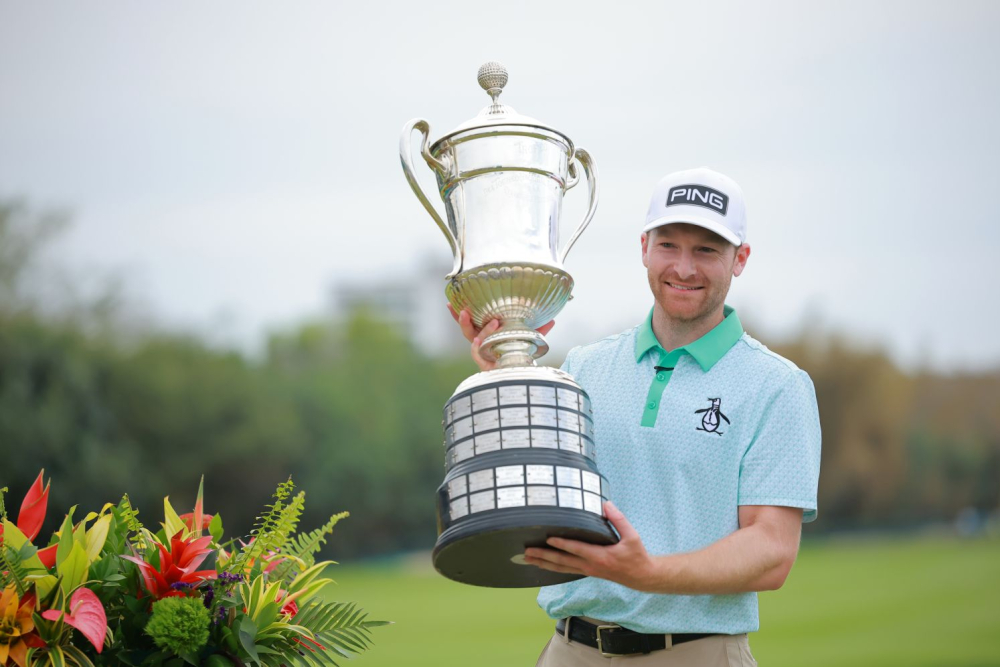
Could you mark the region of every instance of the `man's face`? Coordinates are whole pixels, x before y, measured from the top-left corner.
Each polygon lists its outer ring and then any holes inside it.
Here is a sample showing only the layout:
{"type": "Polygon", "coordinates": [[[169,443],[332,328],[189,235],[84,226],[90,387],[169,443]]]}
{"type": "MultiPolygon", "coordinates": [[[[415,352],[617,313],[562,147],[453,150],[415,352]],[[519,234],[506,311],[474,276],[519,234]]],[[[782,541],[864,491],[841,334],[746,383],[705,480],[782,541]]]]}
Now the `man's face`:
{"type": "Polygon", "coordinates": [[[717,234],[698,226],[684,223],[673,223],[656,228],[641,236],[643,265],[647,268],[649,284],[657,304],[671,319],[682,322],[694,322],[714,315],[722,306],[728,293],[732,277],[742,273],[750,252],[749,244],[744,244],[737,248],[717,234]]]}

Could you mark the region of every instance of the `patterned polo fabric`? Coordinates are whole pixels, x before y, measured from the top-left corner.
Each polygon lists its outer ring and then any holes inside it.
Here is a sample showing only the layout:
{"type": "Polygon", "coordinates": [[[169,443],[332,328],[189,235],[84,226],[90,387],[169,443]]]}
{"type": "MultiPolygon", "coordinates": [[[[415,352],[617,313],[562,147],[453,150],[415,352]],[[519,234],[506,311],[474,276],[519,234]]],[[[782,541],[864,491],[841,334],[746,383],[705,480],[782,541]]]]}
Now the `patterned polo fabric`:
{"type": "MultiPolygon", "coordinates": [[[[820,460],[820,426],[813,384],[806,373],[744,332],[734,311],[726,306],[724,322],[697,341],[676,351],[665,352],[655,341],[649,320],[632,329],[571,351],[563,366],[589,394],[593,405],[598,468],[609,480],[612,500],[637,530],[649,554],[660,555],[698,550],[737,530],[739,505],[776,505],[803,508],[803,522],[814,521],[820,460]]],[[[602,579],[588,578],[539,590],[538,603],[550,617],[589,616],[645,633],[716,632],[734,635],[759,629],[757,593],[722,595],[670,595],[642,593],[602,579]]]]}

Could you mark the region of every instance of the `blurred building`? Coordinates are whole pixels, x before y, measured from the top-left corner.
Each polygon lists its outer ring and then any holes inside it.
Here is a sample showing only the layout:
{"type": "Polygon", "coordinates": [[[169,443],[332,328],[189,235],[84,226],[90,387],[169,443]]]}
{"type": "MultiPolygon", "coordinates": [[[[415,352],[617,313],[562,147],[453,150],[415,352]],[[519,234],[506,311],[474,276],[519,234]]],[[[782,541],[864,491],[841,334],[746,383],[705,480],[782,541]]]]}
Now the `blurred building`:
{"type": "Polygon", "coordinates": [[[334,317],[343,318],[359,310],[364,310],[382,319],[408,337],[421,352],[433,356],[464,353],[468,345],[446,308],[447,300],[444,294],[445,282],[444,276],[451,270],[451,264],[440,261],[435,257],[426,257],[411,274],[372,280],[361,280],[336,284],[330,292],[334,317]]]}

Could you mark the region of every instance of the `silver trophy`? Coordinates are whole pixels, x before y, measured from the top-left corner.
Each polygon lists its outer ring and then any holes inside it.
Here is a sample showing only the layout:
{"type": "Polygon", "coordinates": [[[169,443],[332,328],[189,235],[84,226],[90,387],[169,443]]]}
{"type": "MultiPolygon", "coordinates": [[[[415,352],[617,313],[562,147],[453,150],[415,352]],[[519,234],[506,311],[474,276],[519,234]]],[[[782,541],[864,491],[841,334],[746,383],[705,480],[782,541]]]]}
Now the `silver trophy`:
{"type": "Polygon", "coordinates": [[[444,407],[446,477],[438,492],[438,538],[433,557],[437,571],[458,582],[495,587],[523,587],[556,584],[580,578],[524,565],[523,552],[527,546],[544,546],[546,538],[556,536],[609,545],[619,539],[603,515],[603,502],[608,496],[607,480],[596,469],[590,398],[568,373],[535,364],[549,347],[536,328],[553,319],[569,300],[574,282],[563,266],[568,252],[594,216],[598,199],[597,172],[590,155],[558,131],[498,102],[509,75],[502,65],[493,61],[480,67],[477,80],[493,101],[476,116],[431,144],[429,122],[415,118],[404,126],[400,141],[401,165],[412,190],[449,241],[455,259],[444,290],[456,312],[468,307],[477,327],[497,318],[503,325],[483,342],[481,355],[497,362],[497,369],[472,376],[459,386],[444,407]],[[564,193],[578,184],[585,175],[589,191],[589,210],[564,247],[559,249],[559,223],[564,193]],[[421,156],[434,172],[447,217],[446,223],[416,181],[411,155],[411,139],[414,129],[422,134],[421,156]]]}

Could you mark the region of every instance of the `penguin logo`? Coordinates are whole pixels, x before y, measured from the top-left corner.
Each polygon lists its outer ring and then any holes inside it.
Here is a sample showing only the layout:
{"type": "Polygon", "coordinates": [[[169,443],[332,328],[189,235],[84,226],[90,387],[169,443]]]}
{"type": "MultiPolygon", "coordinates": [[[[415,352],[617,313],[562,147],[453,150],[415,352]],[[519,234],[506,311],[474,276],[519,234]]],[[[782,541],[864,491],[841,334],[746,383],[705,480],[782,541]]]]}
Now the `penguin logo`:
{"type": "Polygon", "coordinates": [[[720,436],[724,433],[717,430],[721,424],[720,419],[725,421],[727,424],[731,424],[730,420],[721,412],[721,398],[708,398],[712,405],[707,408],[696,410],[694,414],[699,414],[704,413],[701,422],[701,428],[696,428],[696,430],[714,433],[720,436]]]}

